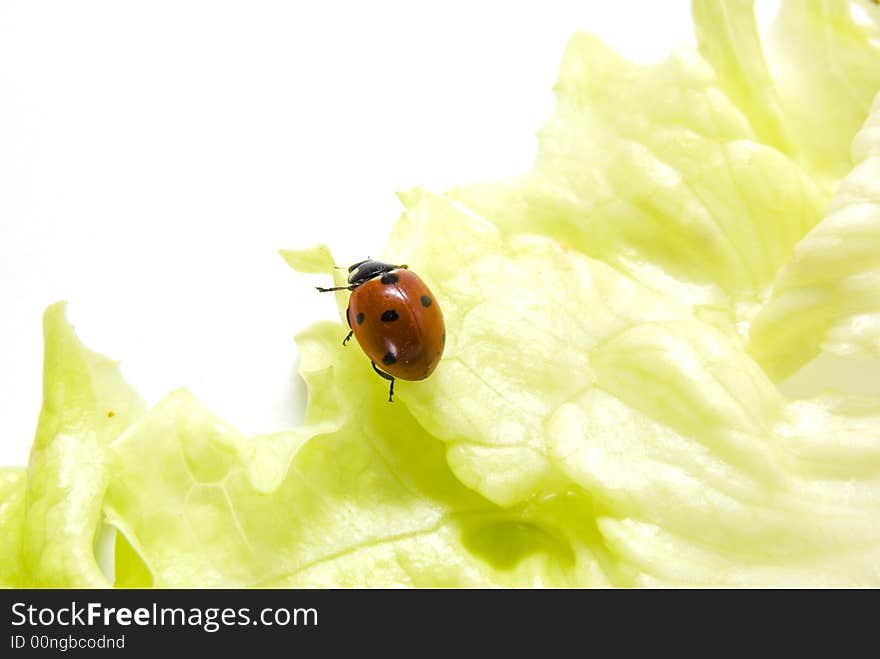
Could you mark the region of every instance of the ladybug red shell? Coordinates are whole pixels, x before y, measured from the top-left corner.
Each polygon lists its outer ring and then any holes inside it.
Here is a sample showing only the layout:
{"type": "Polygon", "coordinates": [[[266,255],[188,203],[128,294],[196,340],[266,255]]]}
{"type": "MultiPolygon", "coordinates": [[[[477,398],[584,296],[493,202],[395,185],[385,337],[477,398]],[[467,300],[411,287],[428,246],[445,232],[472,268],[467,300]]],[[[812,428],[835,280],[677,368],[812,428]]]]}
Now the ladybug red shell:
{"type": "Polygon", "coordinates": [[[437,300],[422,279],[404,265],[395,265],[374,260],[365,260],[349,267],[348,287],[318,288],[319,291],[352,290],[346,314],[351,331],[344,341],[344,346],[353,335],[369,358],[375,371],[382,377],[390,381],[389,402],[392,401],[395,379],[414,381],[425,379],[434,371],[443,353],[446,338],[445,323],[437,300]]]}

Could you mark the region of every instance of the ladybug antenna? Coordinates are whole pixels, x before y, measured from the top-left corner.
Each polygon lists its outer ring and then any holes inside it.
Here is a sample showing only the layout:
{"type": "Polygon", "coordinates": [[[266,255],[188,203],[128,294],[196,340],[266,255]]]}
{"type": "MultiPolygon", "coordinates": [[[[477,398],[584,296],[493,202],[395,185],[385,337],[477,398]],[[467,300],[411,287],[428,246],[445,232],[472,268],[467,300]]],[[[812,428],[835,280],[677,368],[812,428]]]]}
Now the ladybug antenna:
{"type": "Polygon", "coordinates": [[[345,285],[347,286],[331,287],[327,288],[321,287],[314,287],[320,292],[330,292],[342,290],[354,290],[355,287],[351,285],[345,285]]]}

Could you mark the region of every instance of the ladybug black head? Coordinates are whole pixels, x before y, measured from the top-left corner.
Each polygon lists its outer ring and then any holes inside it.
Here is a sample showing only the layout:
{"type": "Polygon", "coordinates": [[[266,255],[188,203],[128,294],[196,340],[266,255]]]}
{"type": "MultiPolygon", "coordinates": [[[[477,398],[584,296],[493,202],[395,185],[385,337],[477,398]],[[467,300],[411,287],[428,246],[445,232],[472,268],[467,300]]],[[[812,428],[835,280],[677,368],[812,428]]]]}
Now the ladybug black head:
{"type": "Polygon", "coordinates": [[[377,276],[396,269],[408,267],[405,265],[395,265],[376,260],[368,259],[352,265],[349,269],[348,283],[354,286],[358,286],[377,276]]]}

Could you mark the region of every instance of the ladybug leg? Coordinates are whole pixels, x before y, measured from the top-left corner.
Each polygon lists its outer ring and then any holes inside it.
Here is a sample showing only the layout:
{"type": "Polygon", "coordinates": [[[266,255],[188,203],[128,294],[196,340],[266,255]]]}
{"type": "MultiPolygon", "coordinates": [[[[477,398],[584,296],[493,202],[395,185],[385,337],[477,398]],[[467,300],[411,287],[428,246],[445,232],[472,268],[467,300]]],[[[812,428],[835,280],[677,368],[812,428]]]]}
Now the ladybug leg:
{"type": "Polygon", "coordinates": [[[375,363],[371,361],[372,366],[374,371],[381,377],[386,380],[390,381],[389,397],[388,402],[393,402],[394,385],[395,377],[378,369],[375,363]]]}
{"type": "Polygon", "coordinates": [[[346,312],[346,319],[350,330],[348,334],[345,338],[342,343],[343,346],[346,346],[353,334],[353,331],[351,326],[350,317],[350,300],[346,312]]]}

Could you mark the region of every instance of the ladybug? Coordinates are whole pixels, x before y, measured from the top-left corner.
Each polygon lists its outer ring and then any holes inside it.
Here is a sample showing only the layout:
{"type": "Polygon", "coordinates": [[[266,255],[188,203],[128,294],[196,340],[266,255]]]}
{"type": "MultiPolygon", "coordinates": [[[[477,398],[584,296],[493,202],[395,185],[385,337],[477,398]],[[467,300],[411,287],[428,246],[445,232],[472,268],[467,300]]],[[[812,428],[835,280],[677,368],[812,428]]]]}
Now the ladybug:
{"type": "Polygon", "coordinates": [[[390,382],[389,403],[393,400],[395,379],[418,381],[429,377],[436,367],[444,350],[446,338],[445,324],[439,304],[423,280],[405,265],[395,265],[376,260],[368,259],[349,266],[348,285],[329,288],[316,287],[319,292],[351,290],[346,316],[350,331],[343,341],[346,346],[353,334],[370,361],[376,374],[390,382]]]}

